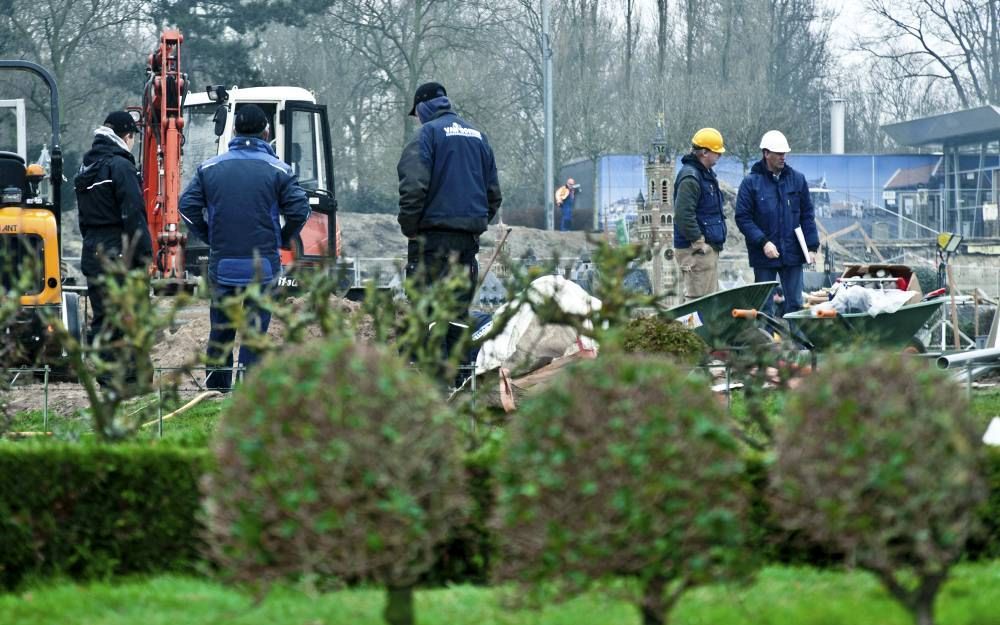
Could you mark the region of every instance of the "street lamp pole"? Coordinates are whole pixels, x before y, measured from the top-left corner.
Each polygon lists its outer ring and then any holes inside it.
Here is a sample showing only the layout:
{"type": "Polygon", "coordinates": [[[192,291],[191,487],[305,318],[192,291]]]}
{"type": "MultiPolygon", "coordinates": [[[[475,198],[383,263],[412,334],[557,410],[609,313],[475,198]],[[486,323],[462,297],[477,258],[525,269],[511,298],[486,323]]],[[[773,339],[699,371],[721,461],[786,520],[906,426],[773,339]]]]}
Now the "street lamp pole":
{"type": "Polygon", "coordinates": [[[542,0],[542,23],[541,46],[543,59],[544,123],[544,163],[546,228],[554,231],[554,150],[553,135],[554,131],[553,112],[553,73],[552,54],[550,35],[550,0],[542,0]]]}

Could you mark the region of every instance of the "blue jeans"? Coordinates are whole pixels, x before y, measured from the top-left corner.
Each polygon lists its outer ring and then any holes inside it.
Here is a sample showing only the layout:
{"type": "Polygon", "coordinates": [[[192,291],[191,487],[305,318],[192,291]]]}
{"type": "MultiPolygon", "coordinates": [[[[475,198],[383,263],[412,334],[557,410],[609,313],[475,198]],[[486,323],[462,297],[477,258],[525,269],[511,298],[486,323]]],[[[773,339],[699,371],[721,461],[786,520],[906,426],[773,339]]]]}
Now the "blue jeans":
{"type": "Polygon", "coordinates": [[[571,230],[572,224],[572,215],[573,207],[564,203],[561,207],[561,214],[560,231],[567,231],[571,230]]]}
{"type": "MultiPolygon", "coordinates": [[[[779,280],[784,294],[784,303],[781,315],[800,310],[802,306],[803,265],[795,265],[776,268],[753,267],[755,282],[763,282],[779,280]]],[[[769,297],[763,311],[773,316],[774,312],[773,300],[769,297]]]]}
{"type": "MultiPolygon", "coordinates": [[[[267,332],[271,316],[270,310],[263,308],[257,298],[246,298],[244,294],[246,287],[216,284],[212,284],[212,297],[210,311],[210,334],[207,349],[209,367],[206,372],[206,388],[225,391],[230,390],[233,382],[233,345],[236,335],[236,330],[222,306],[226,300],[233,297],[243,297],[241,304],[246,312],[248,325],[262,334],[267,332]],[[221,368],[212,368],[213,363],[221,368]]],[[[239,352],[239,363],[247,370],[259,360],[259,355],[245,344],[241,344],[239,352]]],[[[270,291],[270,285],[265,285],[260,292],[266,296],[270,291]]]]}

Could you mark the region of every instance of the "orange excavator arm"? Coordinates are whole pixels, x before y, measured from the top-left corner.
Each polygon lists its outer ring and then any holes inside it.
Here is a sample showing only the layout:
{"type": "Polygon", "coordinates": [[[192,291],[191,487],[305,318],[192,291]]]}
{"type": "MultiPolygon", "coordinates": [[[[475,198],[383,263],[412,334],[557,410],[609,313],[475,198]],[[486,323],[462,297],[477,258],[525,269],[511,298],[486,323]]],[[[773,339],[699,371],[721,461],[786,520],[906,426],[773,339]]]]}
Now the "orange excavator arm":
{"type": "Polygon", "coordinates": [[[150,272],[153,277],[165,279],[183,279],[185,275],[184,257],[187,235],[180,230],[179,200],[184,119],[181,108],[187,87],[186,75],[181,72],[181,45],[184,38],[178,30],[168,30],[161,34],[159,45],[149,57],[143,97],[142,114],[143,139],[142,144],[142,170],[143,192],[148,223],[153,245],[154,257],[150,272]]]}

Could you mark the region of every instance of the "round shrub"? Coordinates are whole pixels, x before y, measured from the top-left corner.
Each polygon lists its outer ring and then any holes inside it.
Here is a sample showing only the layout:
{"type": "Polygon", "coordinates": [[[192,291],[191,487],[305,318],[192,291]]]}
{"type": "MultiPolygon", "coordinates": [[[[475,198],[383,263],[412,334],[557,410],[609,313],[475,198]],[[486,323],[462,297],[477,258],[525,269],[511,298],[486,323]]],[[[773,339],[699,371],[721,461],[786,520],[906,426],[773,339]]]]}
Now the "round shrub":
{"type": "Polygon", "coordinates": [[[551,579],[567,596],[583,590],[593,582],[622,577],[635,577],[642,588],[641,609],[646,623],[660,623],[685,587],[745,571],[749,503],[739,444],[727,429],[721,407],[708,389],[708,382],[662,357],[607,353],[595,360],[576,365],[562,381],[525,402],[510,428],[509,441],[498,469],[499,497],[498,533],[502,548],[501,577],[546,586],[551,579]]]}
{"type": "Polygon", "coordinates": [[[641,352],[651,354],[660,354],[672,356],[682,362],[694,364],[702,361],[709,352],[709,347],[701,337],[678,322],[663,316],[647,316],[630,321],[623,332],[622,343],[623,349],[628,352],[641,352]]]}
{"type": "Polygon", "coordinates": [[[974,524],[976,510],[986,495],[980,471],[981,445],[962,390],[944,373],[918,358],[868,352],[841,355],[824,362],[818,373],[792,393],[786,408],[786,424],[777,436],[777,458],[771,474],[772,499],[776,515],[788,529],[800,530],[814,540],[847,554],[848,560],[874,573],[920,623],[931,623],[934,597],[949,568],[961,555],[974,524]]]}
{"type": "Polygon", "coordinates": [[[223,414],[214,444],[217,465],[205,480],[207,523],[212,554],[230,578],[245,582],[266,582],[279,577],[302,574],[379,583],[392,589],[409,587],[433,562],[436,546],[441,544],[466,507],[463,467],[461,463],[457,426],[434,389],[434,384],[380,346],[340,340],[299,346],[265,361],[238,390],[230,408],[223,414]]]}

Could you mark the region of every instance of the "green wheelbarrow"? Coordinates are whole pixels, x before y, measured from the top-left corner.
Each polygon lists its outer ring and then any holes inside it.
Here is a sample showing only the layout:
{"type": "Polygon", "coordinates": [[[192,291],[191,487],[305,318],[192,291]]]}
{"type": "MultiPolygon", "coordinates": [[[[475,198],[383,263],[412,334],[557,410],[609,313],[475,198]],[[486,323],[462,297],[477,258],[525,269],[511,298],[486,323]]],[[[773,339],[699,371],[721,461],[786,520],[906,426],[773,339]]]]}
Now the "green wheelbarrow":
{"type": "Polygon", "coordinates": [[[774,288],[779,284],[776,280],[745,285],[717,292],[667,309],[665,313],[695,332],[714,350],[724,349],[745,343],[745,338],[748,332],[760,334],[760,330],[752,323],[748,323],[746,319],[734,315],[734,310],[757,310],[763,308],[774,288]]]}
{"type": "Polygon", "coordinates": [[[914,347],[921,351],[921,346],[916,344],[914,335],[939,309],[945,299],[939,298],[905,305],[895,312],[873,316],[865,312],[840,314],[833,311],[824,311],[817,315],[806,308],[783,316],[791,327],[807,337],[818,352],[856,345],[894,349],[903,349],[914,347]]]}

